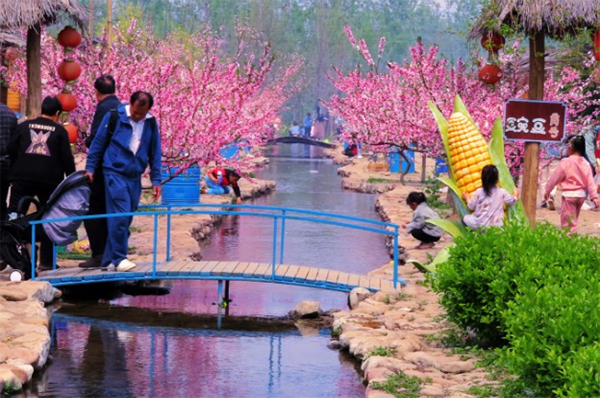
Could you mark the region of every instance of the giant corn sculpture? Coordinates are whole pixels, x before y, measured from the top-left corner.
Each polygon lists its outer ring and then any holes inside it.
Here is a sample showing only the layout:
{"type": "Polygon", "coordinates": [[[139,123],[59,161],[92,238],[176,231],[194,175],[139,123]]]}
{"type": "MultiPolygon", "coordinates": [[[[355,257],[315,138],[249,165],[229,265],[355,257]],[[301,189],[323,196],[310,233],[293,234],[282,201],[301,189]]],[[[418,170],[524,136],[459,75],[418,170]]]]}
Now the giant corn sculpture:
{"type": "Polygon", "coordinates": [[[452,169],[455,181],[461,193],[465,193],[472,194],[476,189],[481,187],[481,172],[484,166],[491,164],[488,145],[484,138],[478,130],[474,123],[461,113],[455,111],[448,122],[448,146],[449,152],[448,156],[452,169]]]}
{"type": "MultiPolygon", "coordinates": [[[[514,191],[515,185],[505,160],[504,151],[504,138],[501,120],[497,119],[494,124],[492,138],[488,144],[474,123],[460,97],[456,96],[454,107],[454,111],[449,120],[445,119],[436,105],[430,102],[429,105],[436,119],[440,133],[444,142],[450,171],[450,178],[437,178],[447,186],[452,194],[457,211],[462,219],[469,211],[462,197],[464,193],[472,194],[475,190],[481,187],[481,171],[487,164],[493,164],[498,168],[500,185],[509,192],[514,191]]],[[[455,238],[468,232],[460,222],[443,219],[431,219],[427,221],[440,227],[455,238]]],[[[450,244],[442,249],[431,263],[423,264],[416,260],[408,260],[425,272],[435,272],[436,265],[448,260],[450,244]]],[[[528,220],[525,215],[521,201],[514,205],[507,208],[507,221],[528,224],[528,220]]]]}

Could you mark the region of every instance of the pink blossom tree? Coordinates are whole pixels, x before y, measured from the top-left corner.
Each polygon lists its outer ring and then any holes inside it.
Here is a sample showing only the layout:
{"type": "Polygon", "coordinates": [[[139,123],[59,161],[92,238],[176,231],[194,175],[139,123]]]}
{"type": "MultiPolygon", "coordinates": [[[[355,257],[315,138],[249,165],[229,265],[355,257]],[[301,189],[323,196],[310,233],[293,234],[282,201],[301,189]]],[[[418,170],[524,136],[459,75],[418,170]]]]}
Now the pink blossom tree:
{"type": "MultiPolygon", "coordinates": [[[[403,150],[410,149],[423,152],[430,157],[444,157],[443,143],[427,105],[427,101],[433,101],[447,118],[452,111],[455,95],[460,95],[482,133],[489,138],[494,120],[502,116],[505,101],[511,98],[520,98],[528,87],[521,82],[518,66],[518,53],[514,51],[501,54],[499,60],[502,65],[503,75],[501,82],[493,86],[483,84],[477,77],[476,71],[459,61],[455,66],[439,57],[436,45],[426,49],[420,41],[410,48],[410,59],[404,64],[388,63],[386,73],[380,72],[381,57],[385,44],[385,38],[380,41],[376,60],[371,56],[364,40],[356,41],[350,29],[345,29],[351,44],[364,60],[367,66],[366,72],[361,65],[345,75],[336,69],[330,79],[342,94],[333,96],[327,104],[332,113],[344,121],[344,133],[347,138],[374,146],[394,145],[403,150]]],[[[590,79],[582,77],[573,69],[566,69],[558,76],[549,76],[546,83],[546,99],[562,101],[568,103],[570,119],[567,126],[568,131],[577,131],[589,116],[578,117],[584,108],[597,102],[585,89],[590,83],[590,79]]],[[[522,145],[508,142],[506,148],[506,156],[514,176],[518,175],[522,160],[522,145]]],[[[513,51],[520,46],[518,42],[513,47],[513,51]]]]}
{"type": "MultiPolygon", "coordinates": [[[[82,74],[72,87],[79,105],[71,114],[71,119],[83,132],[89,129],[96,104],[93,81],[102,74],[111,74],[117,82],[118,96],[124,102],[137,90],[150,91],[156,100],[151,112],[157,118],[161,132],[164,164],[186,168],[192,164],[205,165],[211,162],[224,163],[219,151],[226,145],[243,140],[245,145],[264,145],[269,130],[288,98],[300,88],[297,77],[302,61],[295,57],[289,58],[276,69],[269,45],[263,42],[261,53],[257,54],[249,50],[250,46],[242,40],[238,43],[238,50],[235,56],[229,57],[224,55],[221,41],[205,30],[184,40],[172,37],[165,40],[159,40],[148,34],[133,21],[127,29],[114,28],[113,44],[110,48],[103,42],[99,44],[83,43],[77,51],[76,59],[82,67],[82,74]]],[[[44,85],[44,95],[56,95],[62,88],[63,84],[56,71],[63,57],[62,50],[50,36],[44,35],[42,57],[42,78],[44,85]]],[[[26,93],[26,73],[24,59],[20,57],[5,77],[13,89],[26,93]]],[[[234,167],[240,166],[237,160],[227,160],[234,167]]]]}

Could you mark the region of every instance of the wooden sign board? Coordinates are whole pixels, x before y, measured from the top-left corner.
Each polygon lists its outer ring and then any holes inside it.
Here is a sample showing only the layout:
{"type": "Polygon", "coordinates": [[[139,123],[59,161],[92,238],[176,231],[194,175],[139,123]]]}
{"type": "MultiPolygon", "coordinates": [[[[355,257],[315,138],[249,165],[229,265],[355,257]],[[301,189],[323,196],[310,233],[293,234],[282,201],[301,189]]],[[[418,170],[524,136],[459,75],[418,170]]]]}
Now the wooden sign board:
{"type": "Polygon", "coordinates": [[[507,140],[515,140],[527,142],[559,142],[563,139],[566,129],[567,108],[565,103],[558,102],[512,99],[507,101],[505,105],[504,126],[504,135],[507,140]]]}

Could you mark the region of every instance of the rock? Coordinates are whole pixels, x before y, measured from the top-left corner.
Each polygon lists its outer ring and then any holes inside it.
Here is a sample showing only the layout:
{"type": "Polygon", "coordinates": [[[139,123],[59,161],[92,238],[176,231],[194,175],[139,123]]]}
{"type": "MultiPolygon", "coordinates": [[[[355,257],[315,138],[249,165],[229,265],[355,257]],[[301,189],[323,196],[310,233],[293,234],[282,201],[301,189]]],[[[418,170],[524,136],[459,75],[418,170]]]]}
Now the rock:
{"type": "Polygon", "coordinates": [[[40,301],[44,303],[51,303],[54,299],[54,294],[55,288],[51,284],[47,282],[29,281],[21,282],[12,283],[13,286],[17,286],[19,290],[20,290],[26,293],[30,299],[35,299],[40,301]]]}
{"type": "Polygon", "coordinates": [[[310,336],[318,336],[319,334],[319,328],[317,324],[316,326],[314,321],[312,324],[308,324],[305,322],[299,321],[295,323],[295,324],[299,331],[301,335],[301,336],[305,337],[310,336]]]}
{"type": "Polygon", "coordinates": [[[322,311],[320,307],[320,303],[317,301],[310,301],[306,300],[299,303],[298,304],[293,311],[290,312],[290,315],[296,318],[305,319],[311,319],[318,318],[322,311]]]}
{"type": "Polygon", "coordinates": [[[385,382],[387,378],[395,373],[391,370],[386,368],[370,368],[364,375],[364,380],[369,383],[374,382],[385,382]]]}
{"type": "Polygon", "coordinates": [[[342,346],[339,340],[330,340],[327,345],[328,348],[334,350],[339,350],[343,347],[342,346]]]}
{"type": "Polygon", "coordinates": [[[355,309],[358,305],[359,303],[372,295],[372,294],[368,289],[360,287],[358,287],[353,289],[350,293],[349,298],[349,306],[351,309],[355,309]]]}
{"type": "Polygon", "coordinates": [[[404,356],[404,359],[415,364],[418,368],[423,369],[429,368],[434,366],[435,361],[433,357],[428,354],[424,352],[412,352],[404,356]]]}
{"type": "Polygon", "coordinates": [[[469,372],[475,369],[474,362],[470,360],[468,361],[457,361],[443,362],[439,363],[436,367],[441,371],[445,373],[458,374],[469,372]]]}
{"type": "Polygon", "coordinates": [[[27,299],[28,297],[27,293],[24,292],[20,290],[12,288],[13,289],[5,288],[0,288],[0,296],[4,298],[5,300],[10,301],[23,301],[27,299]]]}
{"type": "Polygon", "coordinates": [[[395,396],[391,394],[389,394],[381,390],[374,389],[370,387],[368,387],[366,392],[365,393],[365,398],[395,398],[395,396]]]}
{"type": "Polygon", "coordinates": [[[23,384],[18,376],[13,373],[8,365],[0,365],[0,388],[1,386],[3,391],[7,386],[14,390],[21,390],[23,384]]]}
{"type": "Polygon", "coordinates": [[[423,396],[442,397],[446,397],[444,391],[441,387],[432,385],[426,385],[424,386],[423,386],[420,392],[420,395],[423,396]]]}

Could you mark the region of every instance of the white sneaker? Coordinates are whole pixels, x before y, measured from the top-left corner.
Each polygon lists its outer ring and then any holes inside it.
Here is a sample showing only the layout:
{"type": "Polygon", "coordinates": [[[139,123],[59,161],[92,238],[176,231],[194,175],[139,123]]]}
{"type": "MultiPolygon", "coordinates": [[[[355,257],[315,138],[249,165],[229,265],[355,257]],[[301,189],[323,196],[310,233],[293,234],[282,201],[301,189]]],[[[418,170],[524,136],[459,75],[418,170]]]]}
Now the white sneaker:
{"type": "Polygon", "coordinates": [[[590,205],[586,202],[582,205],[581,209],[584,210],[592,210],[593,208],[594,207],[590,205]]]}
{"type": "Polygon", "coordinates": [[[130,270],[136,267],[136,264],[132,262],[125,258],[120,262],[116,268],[116,271],[119,272],[125,272],[130,270]]]}

